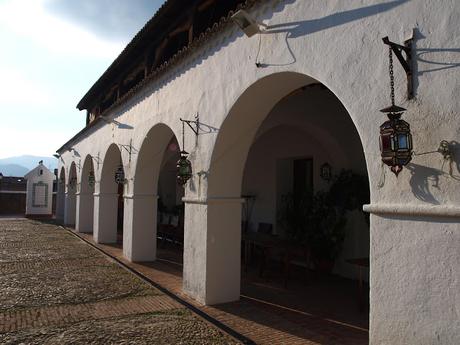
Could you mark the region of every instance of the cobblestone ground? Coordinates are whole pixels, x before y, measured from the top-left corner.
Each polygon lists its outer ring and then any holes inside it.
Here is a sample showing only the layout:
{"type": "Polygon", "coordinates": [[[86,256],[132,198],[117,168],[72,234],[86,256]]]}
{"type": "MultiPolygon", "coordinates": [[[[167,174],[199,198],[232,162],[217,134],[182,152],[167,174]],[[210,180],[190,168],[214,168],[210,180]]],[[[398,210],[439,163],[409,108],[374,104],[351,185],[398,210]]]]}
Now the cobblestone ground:
{"type": "Polygon", "coordinates": [[[237,344],[234,340],[199,318],[183,306],[122,268],[87,244],[81,241],[61,228],[54,225],[30,220],[16,220],[0,219],[0,344],[7,344],[237,344]]]}

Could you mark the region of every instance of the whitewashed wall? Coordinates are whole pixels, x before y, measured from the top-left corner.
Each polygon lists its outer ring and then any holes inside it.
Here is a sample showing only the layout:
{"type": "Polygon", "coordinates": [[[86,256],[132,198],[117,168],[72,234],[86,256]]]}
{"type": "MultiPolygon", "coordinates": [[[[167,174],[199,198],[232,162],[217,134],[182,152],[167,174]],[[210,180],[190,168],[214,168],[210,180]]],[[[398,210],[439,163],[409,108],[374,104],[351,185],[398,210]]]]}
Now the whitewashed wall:
{"type": "Polygon", "coordinates": [[[55,177],[56,176],[42,164],[40,164],[25,175],[27,182],[26,213],[26,216],[32,216],[36,215],[43,216],[52,216],[52,206],[53,184],[55,177]]]}
{"type": "MultiPolygon", "coordinates": [[[[459,305],[460,254],[458,250],[460,242],[459,142],[460,74],[458,45],[460,34],[458,1],[415,0],[411,1],[264,1],[250,13],[260,21],[278,28],[261,36],[260,69],[254,66],[259,37],[247,38],[234,27],[228,27],[170,71],[110,115],[125,126],[101,123],[70,144],[77,150],[62,152],[61,165],[68,166],[88,153],[103,158],[110,143],[128,144],[131,139],[135,148],[139,148],[148,132],[155,124],[164,123],[180,138],[180,117],[192,119],[197,111],[203,123],[221,129],[214,133],[200,135],[196,145],[193,133],[187,130],[185,149],[190,152],[195,172],[209,172],[209,176],[195,174],[186,191],[186,221],[184,257],[184,290],[203,303],[214,303],[239,298],[239,261],[234,259],[240,240],[234,229],[239,228],[237,199],[228,198],[238,189],[238,179],[230,175],[243,169],[236,158],[232,168],[225,164],[231,158],[244,156],[255,133],[247,129],[260,123],[277,100],[302,85],[317,81],[327,86],[344,105],[357,129],[363,146],[371,188],[371,205],[366,209],[374,214],[371,218],[371,293],[370,338],[372,344],[455,344],[460,342],[459,305]],[[377,110],[389,105],[388,51],[380,39],[387,35],[396,42],[401,42],[412,34],[415,27],[415,100],[405,100],[406,81],[401,66],[395,64],[397,103],[409,110],[403,117],[411,124],[415,150],[419,153],[436,150],[441,139],[449,140],[455,150],[451,176],[439,153],[416,156],[410,166],[397,177],[387,172],[384,188],[378,188],[381,172],[378,144],[378,127],[385,119],[377,110]],[[223,171],[229,174],[227,183],[223,184],[223,171]],[[240,133],[237,144],[228,141],[240,133]]],[[[128,179],[124,194],[132,194],[137,155],[133,155],[130,163],[126,150],[121,151],[128,179]]],[[[95,167],[96,181],[100,181],[101,167],[95,167]]],[[[95,218],[102,217],[95,211],[95,218]]]]}

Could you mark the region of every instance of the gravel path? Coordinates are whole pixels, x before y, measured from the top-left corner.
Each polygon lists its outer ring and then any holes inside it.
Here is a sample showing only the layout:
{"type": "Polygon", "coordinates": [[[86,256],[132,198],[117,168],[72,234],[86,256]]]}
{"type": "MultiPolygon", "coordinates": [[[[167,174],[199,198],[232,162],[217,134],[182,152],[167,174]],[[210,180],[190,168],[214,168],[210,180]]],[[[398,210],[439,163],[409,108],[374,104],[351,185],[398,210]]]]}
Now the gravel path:
{"type": "Polygon", "coordinates": [[[236,344],[236,341],[199,318],[184,307],[122,268],[87,244],[79,240],[61,228],[54,225],[30,220],[14,220],[0,219],[0,344],[7,344],[236,344]]]}

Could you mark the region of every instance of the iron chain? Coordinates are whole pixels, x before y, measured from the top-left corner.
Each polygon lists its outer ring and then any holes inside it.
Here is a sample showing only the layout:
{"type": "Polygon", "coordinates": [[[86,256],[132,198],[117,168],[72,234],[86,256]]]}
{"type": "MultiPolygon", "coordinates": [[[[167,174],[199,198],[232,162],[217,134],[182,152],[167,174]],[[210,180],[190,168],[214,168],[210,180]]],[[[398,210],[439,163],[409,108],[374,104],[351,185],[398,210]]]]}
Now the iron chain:
{"type": "Polygon", "coordinates": [[[393,55],[391,47],[389,47],[389,67],[390,85],[391,92],[390,94],[392,107],[393,106],[395,105],[394,86],[394,82],[393,65],[393,55]]]}

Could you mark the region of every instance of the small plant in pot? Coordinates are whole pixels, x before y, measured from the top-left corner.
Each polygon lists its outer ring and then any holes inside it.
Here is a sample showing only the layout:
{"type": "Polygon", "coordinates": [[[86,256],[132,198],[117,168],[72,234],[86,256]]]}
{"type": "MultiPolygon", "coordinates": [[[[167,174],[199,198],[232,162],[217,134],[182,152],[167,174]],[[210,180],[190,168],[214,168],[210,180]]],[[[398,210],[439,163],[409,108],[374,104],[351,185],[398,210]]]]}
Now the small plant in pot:
{"type": "MultiPolygon", "coordinates": [[[[310,226],[317,231],[310,231],[310,238],[313,260],[317,268],[324,271],[331,271],[336,260],[340,254],[345,237],[345,228],[347,221],[346,212],[361,208],[362,205],[369,202],[369,187],[366,177],[355,173],[350,170],[342,170],[335,178],[328,192],[316,192],[310,213],[310,226]]],[[[365,220],[369,223],[367,214],[365,220]]]]}
{"type": "Polygon", "coordinates": [[[308,233],[308,240],[311,251],[314,264],[317,269],[321,271],[330,273],[339,254],[340,254],[345,236],[345,231],[346,219],[342,210],[334,205],[327,192],[317,192],[314,196],[309,212],[308,222],[310,230],[308,233]]]}
{"type": "Polygon", "coordinates": [[[300,196],[296,196],[292,193],[282,196],[282,200],[281,207],[278,212],[278,222],[284,230],[286,239],[293,244],[306,245],[309,238],[308,231],[309,233],[309,211],[313,197],[311,193],[306,193],[300,196]]]}
{"type": "Polygon", "coordinates": [[[344,231],[346,220],[342,212],[332,204],[326,192],[317,192],[316,194],[308,193],[295,196],[291,193],[282,197],[282,203],[278,220],[281,226],[284,228],[286,237],[291,243],[303,246],[309,250],[316,268],[323,271],[331,271],[335,261],[341,250],[343,242],[345,236],[344,231]]]}
{"type": "Polygon", "coordinates": [[[369,189],[366,177],[355,173],[350,170],[342,170],[334,179],[329,191],[321,191],[299,195],[290,194],[283,196],[278,218],[280,225],[284,228],[287,239],[296,244],[301,244],[309,249],[316,268],[321,271],[331,272],[335,262],[341,252],[345,236],[345,228],[347,221],[346,212],[359,208],[369,201],[369,189]]]}

